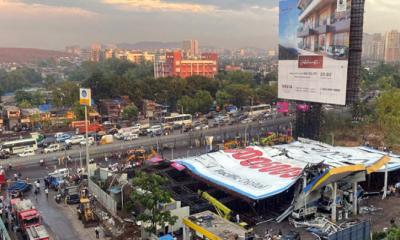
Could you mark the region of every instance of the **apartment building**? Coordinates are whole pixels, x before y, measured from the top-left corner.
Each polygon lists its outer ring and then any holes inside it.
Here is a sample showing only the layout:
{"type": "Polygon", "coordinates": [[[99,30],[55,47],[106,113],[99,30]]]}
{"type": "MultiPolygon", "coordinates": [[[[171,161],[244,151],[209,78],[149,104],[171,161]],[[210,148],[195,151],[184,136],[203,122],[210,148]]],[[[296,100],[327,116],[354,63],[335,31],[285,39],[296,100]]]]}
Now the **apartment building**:
{"type": "Polygon", "coordinates": [[[298,47],[304,50],[324,54],[329,57],[336,58],[347,58],[349,45],[350,26],[351,18],[351,0],[344,0],[340,2],[336,0],[298,0],[298,7],[300,10],[299,20],[300,26],[298,30],[297,36],[302,39],[298,47]]]}
{"type": "Polygon", "coordinates": [[[388,31],[385,35],[385,44],[384,59],[385,63],[391,63],[400,61],[400,32],[396,30],[388,31]]]}
{"type": "Polygon", "coordinates": [[[175,51],[171,52],[167,52],[164,57],[157,56],[154,67],[155,73],[155,78],[164,77],[178,77],[185,78],[196,75],[208,77],[213,78],[218,70],[218,55],[215,53],[204,53],[198,58],[184,58],[181,51],[175,51]]]}

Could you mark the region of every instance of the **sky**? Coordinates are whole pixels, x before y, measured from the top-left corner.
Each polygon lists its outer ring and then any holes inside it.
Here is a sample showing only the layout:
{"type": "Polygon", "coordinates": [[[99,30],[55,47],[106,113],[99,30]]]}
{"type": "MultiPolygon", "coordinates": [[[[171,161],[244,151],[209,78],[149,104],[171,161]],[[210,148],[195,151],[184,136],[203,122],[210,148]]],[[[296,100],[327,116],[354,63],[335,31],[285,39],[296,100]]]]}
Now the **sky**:
{"type": "MultiPolygon", "coordinates": [[[[150,41],[174,42],[186,39],[198,39],[201,45],[229,48],[254,47],[269,49],[276,47],[278,36],[278,0],[0,0],[0,47],[27,47],[62,50],[67,45],[77,44],[83,46],[89,46],[91,42],[112,43],[150,41]]],[[[387,31],[393,29],[400,29],[399,0],[366,0],[365,31],[370,33],[387,31]]]]}

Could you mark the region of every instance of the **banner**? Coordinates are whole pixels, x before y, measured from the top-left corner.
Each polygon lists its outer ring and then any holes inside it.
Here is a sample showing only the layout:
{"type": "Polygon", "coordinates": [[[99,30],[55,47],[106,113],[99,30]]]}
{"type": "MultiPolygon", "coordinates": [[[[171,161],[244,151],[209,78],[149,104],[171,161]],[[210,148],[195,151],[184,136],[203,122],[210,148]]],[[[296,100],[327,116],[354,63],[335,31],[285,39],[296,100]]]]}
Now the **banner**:
{"type": "Polygon", "coordinates": [[[351,0],[337,0],[333,1],[317,0],[280,0],[279,25],[279,62],[278,85],[278,97],[284,99],[313,102],[342,105],[346,103],[347,80],[350,33],[351,11],[351,0]]]}
{"type": "Polygon", "coordinates": [[[80,105],[89,106],[91,106],[91,90],[86,88],[80,88],[80,105]]]}
{"type": "Polygon", "coordinates": [[[176,162],[186,167],[195,174],[216,184],[245,196],[254,200],[263,199],[280,193],[291,187],[301,175],[306,164],[302,162],[287,158],[281,151],[268,147],[249,147],[245,149],[227,150],[184,159],[176,160],[176,162]]]}

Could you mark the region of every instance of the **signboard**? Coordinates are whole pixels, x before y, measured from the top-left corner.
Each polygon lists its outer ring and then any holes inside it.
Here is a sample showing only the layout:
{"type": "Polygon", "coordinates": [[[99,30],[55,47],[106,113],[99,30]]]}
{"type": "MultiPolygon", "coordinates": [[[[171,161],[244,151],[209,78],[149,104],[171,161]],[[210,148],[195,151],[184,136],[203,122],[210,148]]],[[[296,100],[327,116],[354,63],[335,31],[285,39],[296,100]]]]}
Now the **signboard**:
{"type": "Polygon", "coordinates": [[[350,29],[351,15],[350,9],[351,5],[349,0],[326,1],[322,0],[280,0],[279,27],[279,63],[278,86],[278,97],[284,99],[342,105],[345,105],[346,99],[350,29]]]}
{"type": "Polygon", "coordinates": [[[91,106],[91,90],[86,88],[80,88],[80,105],[89,106],[91,106]]]}
{"type": "Polygon", "coordinates": [[[249,147],[245,149],[229,150],[216,152],[199,156],[178,160],[176,162],[183,165],[195,174],[209,181],[245,196],[254,200],[263,199],[280,193],[291,187],[301,175],[306,163],[287,158],[282,151],[268,147],[249,147]]]}
{"type": "MultiPolygon", "coordinates": [[[[366,147],[337,147],[311,140],[299,138],[299,141],[288,144],[274,146],[274,148],[284,151],[289,158],[293,158],[308,164],[317,164],[322,162],[327,165],[333,167],[339,167],[360,164],[369,167],[375,164],[385,156],[389,155],[391,160],[388,164],[388,171],[392,171],[400,169],[400,155],[390,154],[366,147]]],[[[381,167],[377,172],[383,172],[386,167],[381,167]]]]}

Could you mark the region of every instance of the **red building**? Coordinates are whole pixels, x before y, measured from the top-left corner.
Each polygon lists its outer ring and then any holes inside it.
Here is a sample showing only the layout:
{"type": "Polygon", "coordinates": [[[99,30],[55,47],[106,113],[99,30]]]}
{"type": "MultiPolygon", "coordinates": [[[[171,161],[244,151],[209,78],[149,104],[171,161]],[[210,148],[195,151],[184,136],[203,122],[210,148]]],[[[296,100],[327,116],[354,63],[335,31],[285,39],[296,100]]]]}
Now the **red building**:
{"type": "Polygon", "coordinates": [[[172,76],[170,77],[178,77],[185,78],[196,75],[208,77],[213,78],[217,72],[218,66],[218,55],[215,53],[203,53],[199,59],[194,58],[188,59],[183,58],[182,52],[178,51],[171,52],[167,52],[165,58],[160,57],[156,58],[154,70],[155,74],[155,78],[172,76]]]}

